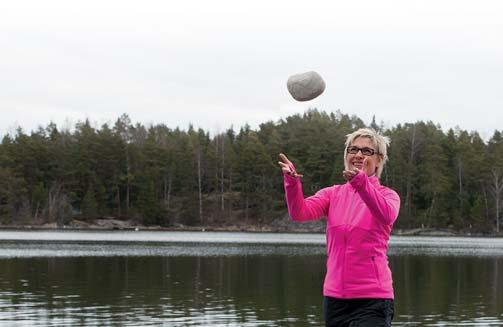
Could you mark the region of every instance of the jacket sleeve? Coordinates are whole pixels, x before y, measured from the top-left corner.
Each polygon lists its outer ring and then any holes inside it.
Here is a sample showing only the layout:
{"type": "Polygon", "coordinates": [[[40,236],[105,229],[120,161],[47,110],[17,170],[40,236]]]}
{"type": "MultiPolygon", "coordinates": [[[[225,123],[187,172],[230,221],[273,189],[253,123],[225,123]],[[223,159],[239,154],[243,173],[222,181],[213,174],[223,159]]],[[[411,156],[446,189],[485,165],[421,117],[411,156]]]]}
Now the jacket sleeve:
{"type": "Polygon", "coordinates": [[[327,215],[330,201],[330,195],[332,191],[332,187],[329,187],[322,189],[312,196],[304,199],[301,182],[299,178],[284,174],[284,181],[285,195],[289,214],[292,220],[297,221],[305,221],[318,219],[327,215]]]}
{"type": "Polygon", "coordinates": [[[377,189],[370,181],[368,176],[361,170],[350,182],[351,184],[357,191],[374,216],[384,224],[389,225],[393,224],[397,218],[400,206],[400,198],[396,192],[388,188],[384,187],[377,189]]]}

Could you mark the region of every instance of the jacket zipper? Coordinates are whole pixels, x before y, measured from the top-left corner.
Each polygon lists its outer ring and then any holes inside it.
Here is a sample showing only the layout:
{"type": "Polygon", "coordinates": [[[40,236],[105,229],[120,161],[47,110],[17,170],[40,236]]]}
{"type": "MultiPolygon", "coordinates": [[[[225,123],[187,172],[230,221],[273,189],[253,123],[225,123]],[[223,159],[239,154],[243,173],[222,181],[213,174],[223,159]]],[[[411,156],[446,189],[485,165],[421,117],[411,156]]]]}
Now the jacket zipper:
{"type": "Polygon", "coordinates": [[[355,205],[355,198],[354,198],[357,191],[358,190],[354,189],[353,195],[351,198],[351,206],[350,215],[344,217],[344,228],[345,226],[344,235],[344,245],[342,272],[342,297],[345,298],[345,280],[346,262],[347,244],[347,240],[349,229],[351,228],[351,224],[350,217],[354,217],[355,205]]]}
{"type": "Polygon", "coordinates": [[[346,224],[344,234],[344,250],[343,255],[342,274],[342,298],[345,298],[345,274],[346,262],[347,244],[347,231],[348,227],[346,224]]]}

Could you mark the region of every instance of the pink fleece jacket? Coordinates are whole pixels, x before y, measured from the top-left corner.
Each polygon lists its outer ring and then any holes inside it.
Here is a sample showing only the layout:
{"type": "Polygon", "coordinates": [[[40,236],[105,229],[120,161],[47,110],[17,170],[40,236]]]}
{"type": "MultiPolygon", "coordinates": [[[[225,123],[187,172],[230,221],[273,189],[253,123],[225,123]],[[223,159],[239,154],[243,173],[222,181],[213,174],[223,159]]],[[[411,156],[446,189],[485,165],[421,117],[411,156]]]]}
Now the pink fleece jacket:
{"type": "Polygon", "coordinates": [[[369,177],[362,171],[348,183],[341,185],[336,185],[322,189],[312,196],[305,199],[303,193],[300,179],[284,174],[284,183],[286,198],[289,214],[294,221],[305,221],[327,217],[326,235],[327,265],[323,294],[327,296],[344,299],[359,298],[377,298],[394,299],[391,272],[388,265],[387,250],[390,233],[399,211],[400,199],[396,192],[391,189],[381,185],[377,177],[369,177]]]}

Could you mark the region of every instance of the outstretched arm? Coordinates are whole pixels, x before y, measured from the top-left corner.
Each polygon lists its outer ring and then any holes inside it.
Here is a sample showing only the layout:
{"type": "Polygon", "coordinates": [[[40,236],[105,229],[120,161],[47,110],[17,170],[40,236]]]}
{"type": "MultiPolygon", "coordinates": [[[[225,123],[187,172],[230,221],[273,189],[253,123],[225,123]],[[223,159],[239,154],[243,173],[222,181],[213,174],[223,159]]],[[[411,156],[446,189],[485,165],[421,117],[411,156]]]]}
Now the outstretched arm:
{"type": "Polygon", "coordinates": [[[301,175],[296,172],[293,165],[284,154],[280,154],[280,160],[279,164],[282,169],[284,178],[284,184],[286,200],[290,217],[295,221],[303,221],[319,219],[320,217],[327,216],[330,199],[331,188],[326,188],[319,191],[314,195],[305,199],[303,194],[302,187],[300,180],[301,175]]]}

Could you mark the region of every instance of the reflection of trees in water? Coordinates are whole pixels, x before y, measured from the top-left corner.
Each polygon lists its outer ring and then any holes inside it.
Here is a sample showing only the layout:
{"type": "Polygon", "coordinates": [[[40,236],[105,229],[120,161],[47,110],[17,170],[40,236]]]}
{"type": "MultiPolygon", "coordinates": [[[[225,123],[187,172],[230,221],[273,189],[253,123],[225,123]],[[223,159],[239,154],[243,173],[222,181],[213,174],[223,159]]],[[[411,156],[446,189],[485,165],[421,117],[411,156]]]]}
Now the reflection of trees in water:
{"type": "Polygon", "coordinates": [[[412,320],[427,315],[437,315],[443,319],[449,321],[455,317],[463,316],[467,319],[476,318],[482,315],[498,317],[503,310],[503,304],[500,300],[500,294],[503,294],[503,288],[498,270],[498,266],[503,259],[499,257],[441,257],[419,256],[390,257],[393,272],[396,302],[396,317],[410,315],[412,320]]]}
{"type": "MultiPolygon", "coordinates": [[[[138,321],[145,319],[165,321],[176,316],[182,319],[225,316],[237,324],[249,321],[276,321],[278,326],[294,325],[295,323],[279,322],[287,318],[297,319],[296,325],[321,324],[322,285],[325,268],[325,257],[321,255],[298,256],[276,255],[241,255],[243,256],[209,257],[100,257],[12,259],[0,260],[0,303],[15,305],[36,303],[47,311],[38,309],[38,317],[32,318],[43,321],[55,317],[77,320],[83,324],[102,319],[107,323],[118,323],[138,321]]],[[[436,257],[416,255],[390,256],[390,263],[393,271],[396,302],[395,322],[432,320],[447,321],[454,319],[470,320],[484,315],[501,319],[503,286],[499,270],[503,257],[436,257]]]]}
{"type": "MultiPolygon", "coordinates": [[[[309,319],[321,319],[321,286],[323,279],[324,256],[293,257],[275,256],[191,257],[121,257],[49,258],[0,260],[0,280],[9,280],[10,292],[20,294],[15,298],[10,299],[11,304],[33,301],[36,294],[36,301],[44,305],[46,310],[58,313],[58,317],[75,318],[77,313],[80,324],[95,319],[102,314],[112,321],[121,321],[134,314],[146,317],[167,319],[177,316],[186,318],[204,315],[224,314],[240,323],[251,319],[266,320],[280,320],[284,318],[298,318],[300,327],[309,319]],[[21,279],[26,280],[27,287],[17,281],[21,279]],[[73,311],[68,308],[78,309],[73,311]]],[[[3,291],[0,287],[0,302],[5,299],[3,291]]],[[[42,321],[49,316],[39,316],[42,321]]]]}
{"type": "Polygon", "coordinates": [[[493,297],[491,303],[495,306],[493,310],[497,310],[500,309],[500,313],[502,311],[500,307],[499,309],[498,307],[499,301],[499,295],[500,297],[503,291],[499,288],[503,288],[501,285],[500,279],[503,278],[503,276],[500,276],[499,272],[498,271],[499,260],[494,260],[493,271],[493,297]]]}

